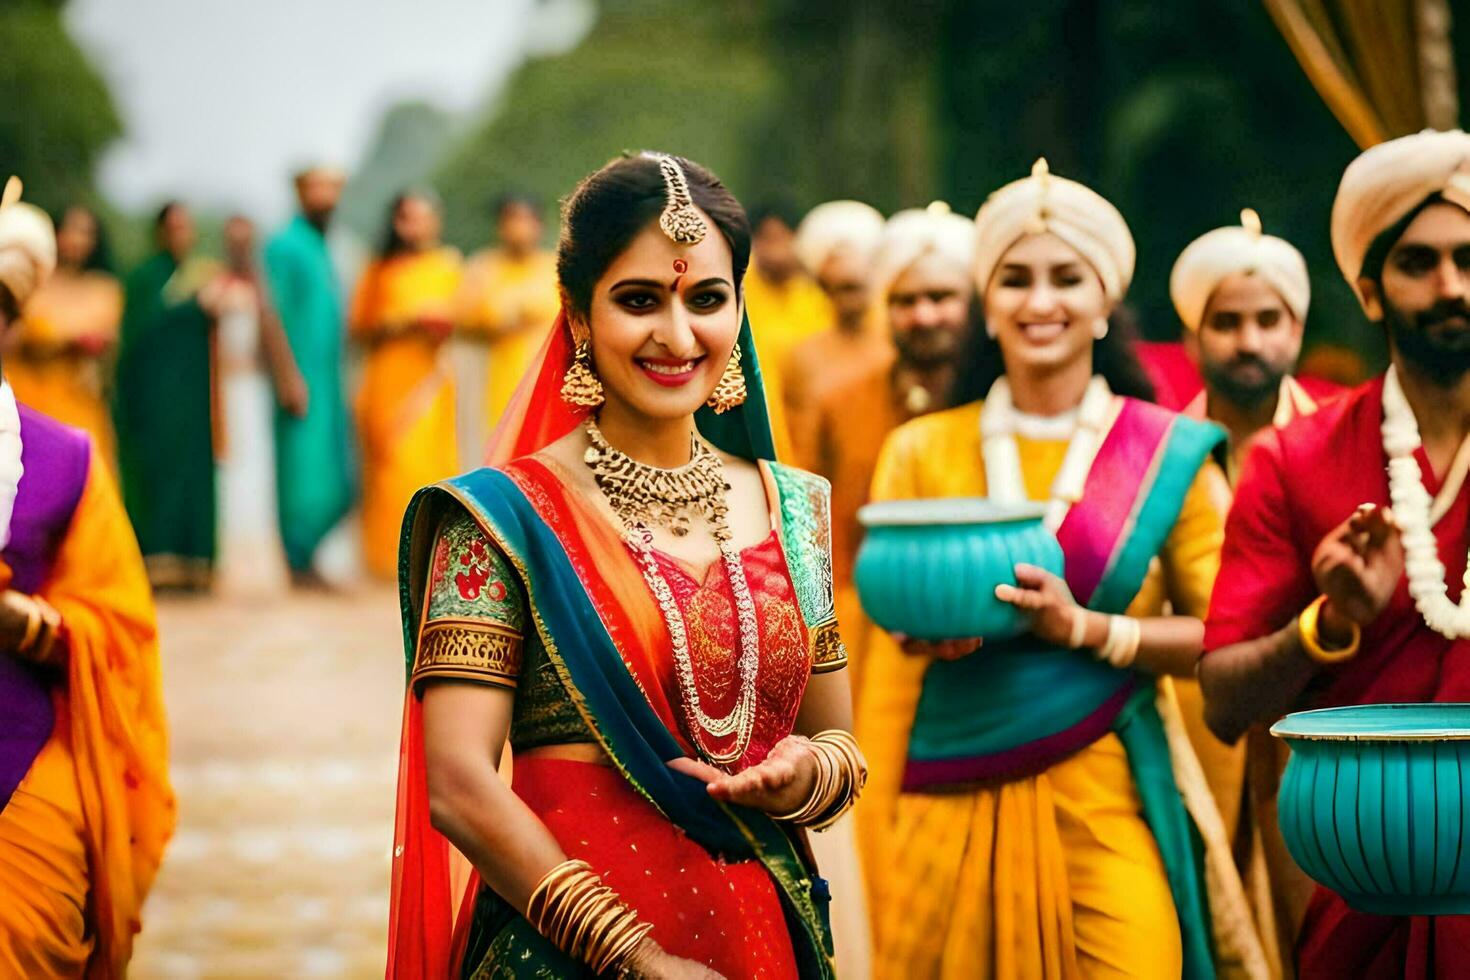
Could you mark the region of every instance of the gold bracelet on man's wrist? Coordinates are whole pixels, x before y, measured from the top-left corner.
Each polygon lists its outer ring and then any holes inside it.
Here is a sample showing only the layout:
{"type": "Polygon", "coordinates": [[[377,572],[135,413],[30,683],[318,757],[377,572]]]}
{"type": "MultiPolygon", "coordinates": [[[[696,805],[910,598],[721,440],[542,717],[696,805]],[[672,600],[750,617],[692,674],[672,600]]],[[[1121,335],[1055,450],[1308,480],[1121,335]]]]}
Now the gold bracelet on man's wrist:
{"type": "Polygon", "coordinates": [[[1328,597],[1324,594],[1312,602],[1298,617],[1297,626],[1298,637],[1303,650],[1312,660],[1322,664],[1336,664],[1352,658],[1359,652],[1361,640],[1361,628],[1355,623],[1351,624],[1351,641],[1344,647],[1329,647],[1324,645],[1319,630],[1321,613],[1328,597]]]}

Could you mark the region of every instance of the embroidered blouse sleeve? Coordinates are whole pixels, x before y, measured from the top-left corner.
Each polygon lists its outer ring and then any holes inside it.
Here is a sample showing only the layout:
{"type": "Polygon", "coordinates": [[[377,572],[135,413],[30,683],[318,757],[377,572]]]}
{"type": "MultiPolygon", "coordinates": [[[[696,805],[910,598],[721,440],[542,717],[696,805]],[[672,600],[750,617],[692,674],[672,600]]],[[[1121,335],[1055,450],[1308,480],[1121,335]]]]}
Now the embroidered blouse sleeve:
{"type": "Polygon", "coordinates": [[[832,571],[832,522],[830,485],[825,478],[814,477],[812,494],[817,535],[815,545],[820,553],[819,565],[825,580],[824,605],[831,610],[830,618],[813,629],[812,644],[813,648],[812,673],[817,674],[844,669],[848,664],[848,653],[840,634],[836,617],[835,592],[832,571]]]}
{"type": "Polygon", "coordinates": [[[426,609],[417,644],[412,680],[416,687],[425,679],[459,679],[514,689],[521,669],[525,625],[528,618],[524,591],[510,562],[486,537],[469,515],[461,510],[445,519],[437,532],[425,598],[426,609]]]}

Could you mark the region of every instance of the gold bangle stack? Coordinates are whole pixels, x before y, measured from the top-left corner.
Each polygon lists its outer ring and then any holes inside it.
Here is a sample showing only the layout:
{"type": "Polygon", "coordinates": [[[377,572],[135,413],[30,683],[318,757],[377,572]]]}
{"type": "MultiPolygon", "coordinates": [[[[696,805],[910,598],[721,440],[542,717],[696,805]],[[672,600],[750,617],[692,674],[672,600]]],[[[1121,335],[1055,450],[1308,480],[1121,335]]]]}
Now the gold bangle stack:
{"type": "Polygon", "coordinates": [[[867,772],[866,764],[851,733],[837,728],[821,732],[809,739],[809,746],[816,761],[816,777],[812,792],[805,803],[789,814],[777,815],[776,819],[787,820],[815,831],[826,830],[853,806],[866,782],[867,772]]]}
{"type": "Polygon", "coordinates": [[[650,923],[640,923],[635,912],[620,902],[616,893],[606,885],[584,860],[567,860],[549,870],[535,887],[528,902],[526,918],[535,929],[570,957],[586,964],[597,974],[617,975],[628,957],[654,926],[650,923]]]}
{"type": "Polygon", "coordinates": [[[26,628],[16,648],[17,654],[35,663],[48,663],[56,651],[56,641],[60,628],[60,613],[42,598],[12,591],[9,596],[10,601],[23,607],[27,617],[26,628]]]}
{"type": "Polygon", "coordinates": [[[1340,648],[1328,648],[1323,645],[1319,631],[1319,621],[1322,608],[1327,598],[1325,593],[1312,602],[1298,617],[1298,635],[1302,648],[1312,660],[1324,664],[1338,663],[1352,658],[1359,652],[1361,638],[1361,628],[1356,624],[1352,624],[1352,639],[1347,646],[1340,648]]]}

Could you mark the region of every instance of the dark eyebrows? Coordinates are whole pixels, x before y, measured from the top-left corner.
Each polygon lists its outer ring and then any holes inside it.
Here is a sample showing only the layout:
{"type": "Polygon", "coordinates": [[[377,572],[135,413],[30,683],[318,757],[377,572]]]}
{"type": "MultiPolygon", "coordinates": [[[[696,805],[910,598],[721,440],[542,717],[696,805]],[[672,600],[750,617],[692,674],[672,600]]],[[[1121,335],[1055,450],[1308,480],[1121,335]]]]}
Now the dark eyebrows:
{"type": "MultiPolygon", "coordinates": [[[[610,292],[629,287],[638,287],[664,290],[668,288],[665,282],[649,279],[636,278],[620,280],[609,287],[610,292]]],[[[731,286],[729,280],[721,277],[710,277],[695,284],[691,288],[700,288],[718,285],[731,286]]]]}

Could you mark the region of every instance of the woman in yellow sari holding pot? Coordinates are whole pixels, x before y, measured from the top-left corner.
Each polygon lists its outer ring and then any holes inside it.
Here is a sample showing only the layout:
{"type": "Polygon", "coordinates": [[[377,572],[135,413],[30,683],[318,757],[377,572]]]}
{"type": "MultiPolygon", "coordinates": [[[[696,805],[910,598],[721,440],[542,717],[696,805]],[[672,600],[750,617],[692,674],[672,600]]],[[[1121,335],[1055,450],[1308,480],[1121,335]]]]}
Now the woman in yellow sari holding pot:
{"type": "Polygon", "coordinates": [[[1108,324],[1134,272],[1134,242],[1119,212],[1091,189],[1052,175],[1040,160],[1031,176],[996,191],[977,215],[976,286],[984,302],[985,326],[959,376],[955,408],[910,421],[889,436],[876,470],[873,499],[987,496],[1002,503],[1041,502],[1065,556],[1065,579],[1023,564],[996,595],[1027,612],[1029,631],[1012,641],[874,642],[861,695],[858,727],[874,776],[858,816],[875,917],[876,975],[915,977],[1198,977],[1266,975],[1221,824],[1179,720],[1167,676],[1193,674],[1222,537],[1222,519],[1211,494],[1223,477],[1209,456],[1221,432],[1157,407],[1127,340],[1108,324]],[[1168,598],[1176,615],[1160,615],[1168,598]]]}

